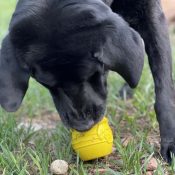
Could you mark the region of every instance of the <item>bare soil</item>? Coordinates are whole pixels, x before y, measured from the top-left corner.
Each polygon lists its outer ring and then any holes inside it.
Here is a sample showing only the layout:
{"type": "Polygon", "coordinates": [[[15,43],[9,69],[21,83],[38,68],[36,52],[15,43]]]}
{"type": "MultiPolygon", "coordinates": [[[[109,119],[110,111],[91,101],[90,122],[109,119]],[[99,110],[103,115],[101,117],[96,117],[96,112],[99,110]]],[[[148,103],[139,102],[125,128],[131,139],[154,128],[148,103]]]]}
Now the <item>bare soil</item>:
{"type": "Polygon", "coordinates": [[[175,0],[162,0],[162,3],[163,9],[167,18],[170,24],[171,23],[175,23],[175,0]]]}

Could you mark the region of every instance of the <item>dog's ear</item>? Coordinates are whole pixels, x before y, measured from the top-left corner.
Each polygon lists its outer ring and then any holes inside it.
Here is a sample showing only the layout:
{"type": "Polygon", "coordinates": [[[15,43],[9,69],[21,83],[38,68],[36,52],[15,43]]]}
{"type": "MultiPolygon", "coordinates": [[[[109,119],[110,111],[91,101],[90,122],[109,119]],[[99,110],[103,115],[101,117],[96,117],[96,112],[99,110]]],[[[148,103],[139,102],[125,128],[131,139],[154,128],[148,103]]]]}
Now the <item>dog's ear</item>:
{"type": "Polygon", "coordinates": [[[28,86],[28,82],[30,77],[29,70],[25,67],[24,67],[19,64],[18,55],[17,56],[15,50],[8,34],[3,41],[2,43],[2,47],[0,53],[0,103],[3,108],[7,111],[11,112],[16,111],[19,107],[27,90],[28,86]]]}
{"type": "Polygon", "coordinates": [[[143,67],[144,61],[144,43],[142,39],[138,33],[131,28],[129,26],[122,18],[117,15],[113,14],[111,18],[112,19],[111,23],[112,24],[107,27],[106,26],[105,32],[106,40],[104,46],[99,49],[99,53],[94,54],[101,57],[100,58],[101,60],[107,68],[120,74],[128,83],[132,88],[136,87],[140,79],[143,67]]]}

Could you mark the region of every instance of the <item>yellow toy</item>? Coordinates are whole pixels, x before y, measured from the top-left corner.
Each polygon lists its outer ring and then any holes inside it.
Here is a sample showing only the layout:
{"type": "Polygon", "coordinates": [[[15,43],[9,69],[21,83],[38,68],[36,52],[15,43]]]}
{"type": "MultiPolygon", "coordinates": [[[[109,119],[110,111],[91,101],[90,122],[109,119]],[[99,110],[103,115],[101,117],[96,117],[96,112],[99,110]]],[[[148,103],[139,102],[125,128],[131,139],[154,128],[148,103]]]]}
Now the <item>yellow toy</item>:
{"type": "Polygon", "coordinates": [[[91,160],[109,155],[112,151],[113,140],[113,136],[112,131],[108,123],[108,120],[105,116],[101,121],[89,130],[85,132],[79,132],[75,130],[72,131],[72,146],[74,150],[84,162],[85,161],[91,160]]]}

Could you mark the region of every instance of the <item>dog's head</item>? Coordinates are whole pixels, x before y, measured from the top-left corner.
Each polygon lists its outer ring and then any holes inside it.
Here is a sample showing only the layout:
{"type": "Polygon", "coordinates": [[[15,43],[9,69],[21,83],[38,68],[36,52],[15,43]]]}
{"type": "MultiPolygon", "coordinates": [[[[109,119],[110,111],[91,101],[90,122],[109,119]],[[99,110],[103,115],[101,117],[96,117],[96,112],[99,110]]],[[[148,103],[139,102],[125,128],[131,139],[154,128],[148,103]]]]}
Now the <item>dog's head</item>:
{"type": "MultiPolygon", "coordinates": [[[[143,66],[144,50],[142,40],[138,33],[131,29],[125,21],[120,17],[112,12],[104,3],[99,0],[73,1],[52,1],[42,4],[40,8],[37,6],[32,10],[18,7],[10,26],[9,35],[4,39],[0,56],[0,105],[8,111],[14,111],[18,109],[25,94],[28,86],[29,77],[32,76],[40,83],[49,89],[54,101],[56,107],[59,112],[64,124],[70,127],[81,131],[89,129],[103,117],[105,111],[107,92],[107,74],[108,70],[116,71],[128,82],[131,87],[135,87],[139,80],[143,66]]],[[[31,5],[27,0],[25,5],[30,4],[29,9],[31,5]]]]}

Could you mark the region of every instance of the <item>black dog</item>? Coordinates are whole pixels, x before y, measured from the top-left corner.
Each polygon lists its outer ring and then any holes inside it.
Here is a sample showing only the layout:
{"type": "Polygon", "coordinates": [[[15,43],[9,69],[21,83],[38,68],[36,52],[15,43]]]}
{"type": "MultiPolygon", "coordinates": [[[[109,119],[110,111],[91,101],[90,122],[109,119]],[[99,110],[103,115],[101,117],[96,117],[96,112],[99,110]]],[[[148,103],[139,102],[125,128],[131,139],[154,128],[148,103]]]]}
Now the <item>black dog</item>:
{"type": "Polygon", "coordinates": [[[104,114],[107,94],[106,83],[108,69],[118,72],[128,83],[132,87],[136,87],[140,78],[143,66],[144,58],[144,46],[142,38],[144,39],[146,49],[155,83],[156,101],[155,108],[160,126],[161,142],[161,153],[165,160],[171,161],[170,152],[175,153],[175,122],[174,89],[172,79],[172,69],[171,52],[168,35],[166,21],[159,0],[107,0],[106,3],[110,4],[111,8],[100,0],[19,0],[16,10],[12,18],[9,29],[9,33],[3,41],[0,59],[0,103],[2,107],[8,111],[16,111],[20,105],[28,86],[29,76],[33,77],[50,91],[56,106],[65,125],[72,128],[82,131],[87,130],[100,120],[104,114]]]}

